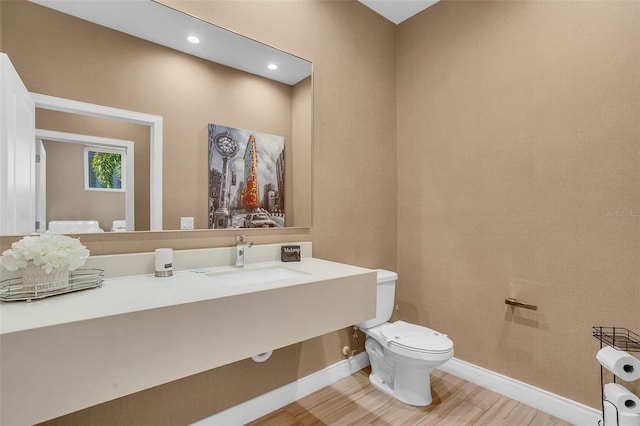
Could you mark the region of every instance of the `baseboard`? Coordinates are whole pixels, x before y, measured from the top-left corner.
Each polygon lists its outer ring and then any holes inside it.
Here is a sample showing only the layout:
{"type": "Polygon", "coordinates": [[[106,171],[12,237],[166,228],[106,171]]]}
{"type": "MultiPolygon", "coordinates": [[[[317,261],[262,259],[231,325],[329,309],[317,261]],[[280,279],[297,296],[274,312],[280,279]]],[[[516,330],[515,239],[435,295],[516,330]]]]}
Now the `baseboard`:
{"type": "MultiPolygon", "coordinates": [[[[595,409],[552,393],[464,361],[454,358],[437,368],[438,369],[518,401],[573,424],[581,426],[597,426],[602,413],[595,409]]],[[[337,363],[296,381],[215,414],[192,424],[192,426],[240,425],[248,423],[329,385],[369,365],[369,359],[365,352],[351,358],[337,363]]]]}
{"type": "Polygon", "coordinates": [[[242,425],[250,422],[336,382],[341,379],[354,373],[369,365],[369,360],[366,353],[361,353],[351,358],[341,361],[312,374],[304,377],[295,382],[291,383],[222,411],[192,424],[192,426],[237,425],[242,425]]]}
{"type": "Polygon", "coordinates": [[[458,359],[454,358],[437,368],[440,370],[508,397],[575,425],[584,426],[596,426],[602,415],[600,411],[582,404],[519,381],[458,359]]]}

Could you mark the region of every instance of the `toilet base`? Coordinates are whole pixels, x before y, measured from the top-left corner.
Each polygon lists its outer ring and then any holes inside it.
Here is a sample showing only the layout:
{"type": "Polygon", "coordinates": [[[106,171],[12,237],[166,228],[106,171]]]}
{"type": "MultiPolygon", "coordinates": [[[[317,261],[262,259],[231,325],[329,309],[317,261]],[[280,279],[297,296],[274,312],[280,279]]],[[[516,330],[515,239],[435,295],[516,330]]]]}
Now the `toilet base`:
{"type": "Polygon", "coordinates": [[[383,381],[380,377],[373,373],[372,372],[369,376],[369,380],[372,386],[379,390],[380,391],[390,396],[395,398],[394,392],[393,391],[386,382],[383,381]]]}
{"type": "Polygon", "coordinates": [[[430,405],[432,401],[430,382],[430,376],[433,369],[426,367],[422,364],[417,365],[413,363],[401,363],[397,362],[395,372],[395,381],[394,394],[397,399],[405,403],[416,406],[423,406],[430,405]]]}
{"type": "Polygon", "coordinates": [[[427,406],[432,403],[432,399],[429,380],[428,377],[426,382],[428,389],[426,394],[414,392],[405,388],[401,389],[398,391],[390,388],[388,384],[383,381],[380,377],[372,373],[369,376],[369,380],[372,386],[378,390],[406,404],[414,406],[427,406]]]}
{"type": "Polygon", "coordinates": [[[432,367],[423,362],[419,362],[403,357],[398,357],[384,350],[382,346],[374,339],[368,336],[365,345],[366,351],[369,356],[372,369],[369,379],[370,383],[377,389],[404,403],[415,406],[426,406],[432,403],[430,383],[430,375],[433,369],[432,367]]]}

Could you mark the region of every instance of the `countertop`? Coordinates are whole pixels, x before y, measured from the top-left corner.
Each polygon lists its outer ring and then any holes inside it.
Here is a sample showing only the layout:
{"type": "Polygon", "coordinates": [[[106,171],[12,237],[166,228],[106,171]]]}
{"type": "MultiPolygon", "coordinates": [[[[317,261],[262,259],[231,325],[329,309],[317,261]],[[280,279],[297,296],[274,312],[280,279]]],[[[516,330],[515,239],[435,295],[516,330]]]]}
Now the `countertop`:
{"type": "Polygon", "coordinates": [[[179,271],[175,271],[172,277],[158,278],[153,275],[142,275],[105,279],[102,287],[28,302],[10,302],[0,303],[0,335],[68,323],[203,301],[274,289],[372,272],[368,269],[314,258],[304,258],[299,262],[285,262],[276,261],[248,264],[241,270],[248,272],[260,268],[278,266],[307,273],[290,278],[280,279],[262,283],[248,284],[224,285],[216,282],[201,272],[208,271],[238,271],[233,267],[218,267],[179,271]]]}

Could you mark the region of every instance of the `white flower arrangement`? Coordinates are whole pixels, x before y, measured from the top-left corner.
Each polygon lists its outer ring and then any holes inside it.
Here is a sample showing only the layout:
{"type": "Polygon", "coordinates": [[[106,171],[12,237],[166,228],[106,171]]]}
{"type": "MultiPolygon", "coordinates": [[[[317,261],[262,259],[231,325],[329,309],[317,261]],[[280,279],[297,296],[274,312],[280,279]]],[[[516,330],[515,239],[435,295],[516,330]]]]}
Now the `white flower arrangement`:
{"type": "Polygon", "coordinates": [[[70,270],[74,270],[83,265],[89,255],[88,249],[77,239],[62,235],[49,233],[45,233],[38,236],[27,236],[19,241],[12,244],[12,248],[3,252],[0,258],[0,262],[8,271],[15,271],[18,269],[27,267],[28,263],[31,262],[35,265],[39,265],[46,273],[50,273],[54,270],[66,267],[70,270]]]}

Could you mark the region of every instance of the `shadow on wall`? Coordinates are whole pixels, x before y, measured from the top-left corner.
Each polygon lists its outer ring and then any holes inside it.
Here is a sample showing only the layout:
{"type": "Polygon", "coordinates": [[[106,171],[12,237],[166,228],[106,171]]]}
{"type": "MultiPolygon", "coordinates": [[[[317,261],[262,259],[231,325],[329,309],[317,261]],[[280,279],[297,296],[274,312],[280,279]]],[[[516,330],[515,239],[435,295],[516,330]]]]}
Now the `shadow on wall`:
{"type": "Polygon", "coordinates": [[[497,342],[496,351],[506,354],[506,358],[521,365],[532,366],[536,363],[535,354],[539,349],[536,338],[538,331],[550,332],[550,328],[545,318],[545,315],[539,312],[511,306],[504,305],[505,312],[503,325],[497,342]]]}
{"type": "Polygon", "coordinates": [[[545,319],[545,315],[536,311],[524,310],[521,308],[505,305],[505,324],[502,331],[508,333],[509,323],[517,324],[522,326],[534,328],[543,331],[550,331],[549,325],[545,319]]]}

